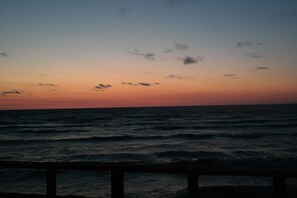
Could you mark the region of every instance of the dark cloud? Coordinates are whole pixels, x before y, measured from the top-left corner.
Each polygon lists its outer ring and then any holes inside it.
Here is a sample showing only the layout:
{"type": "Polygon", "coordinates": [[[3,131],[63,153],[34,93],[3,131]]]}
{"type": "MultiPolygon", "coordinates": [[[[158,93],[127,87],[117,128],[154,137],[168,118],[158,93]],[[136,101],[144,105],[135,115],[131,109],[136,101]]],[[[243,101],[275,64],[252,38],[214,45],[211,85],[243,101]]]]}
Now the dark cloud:
{"type": "Polygon", "coordinates": [[[21,94],[21,91],[15,90],[8,90],[10,91],[6,91],[0,92],[0,96],[1,94],[4,98],[6,95],[10,95],[21,94]]]}
{"type": "Polygon", "coordinates": [[[147,86],[145,87],[156,85],[160,85],[160,83],[158,82],[153,83],[141,82],[137,83],[127,82],[123,82],[120,84],[130,86],[147,86]]]}
{"type": "Polygon", "coordinates": [[[181,43],[176,42],[175,44],[175,48],[179,50],[185,50],[189,48],[189,45],[181,43]]]}
{"type": "Polygon", "coordinates": [[[238,41],[237,43],[237,47],[247,47],[258,46],[262,46],[263,44],[259,42],[244,41],[238,41]]]}
{"type": "Polygon", "coordinates": [[[118,13],[122,16],[130,14],[132,12],[131,8],[125,7],[120,7],[118,11],[118,13]]]}
{"type": "Polygon", "coordinates": [[[102,83],[99,84],[92,89],[94,91],[104,91],[104,90],[112,87],[112,85],[108,84],[100,84],[102,83]]]}
{"type": "Polygon", "coordinates": [[[135,86],[139,85],[138,84],[130,82],[123,82],[120,84],[124,85],[135,86]]]}
{"type": "Polygon", "coordinates": [[[231,73],[229,74],[224,74],[224,78],[225,77],[233,79],[237,79],[237,77],[238,79],[237,74],[231,73]]]}
{"type": "Polygon", "coordinates": [[[154,61],[155,59],[155,54],[154,53],[144,52],[140,52],[140,51],[136,49],[132,52],[129,52],[129,54],[140,56],[142,56],[148,60],[150,60],[154,61]]]}
{"type": "Polygon", "coordinates": [[[265,58],[265,56],[260,55],[256,53],[247,53],[246,56],[250,56],[248,57],[258,59],[265,58]]]}
{"type": "Polygon", "coordinates": [[[165,51],[163,52],[168,53],[179,50],[185,50],[190,48],[190,46],[186,44],[177,42],[174,44],[174,48],[170,48],[165,50],[165,51]]]}
{"type": "Polygon", "coordinates": [[[0,55],[0,57],[8,57],[8,53],[6,52],[1,52],[0,55]]]}
{"type": "Polygon", "coordinates": [[[237,42],[237,47],[249,47],[253,45],[252,42],[246,41],[239,41],[241,42],[237,42]]]}
{"type": "Polygon", "coordinates": [[[269,67],[259,66],[260,67],[256,67],[255,71],[261,71],[266,70],[270,70],[270,68],[269,67]]]}
{"type": "Polygon", "coordinates": [[[174,51],[173,49],[167,49],[163,52],[168,53],[170,53],[174,51]]]}
{"type": "Polygon", "coordinates": [[[183,64],[191,64],[199,62],[198,61],[198,60],[188,56],[189,57],[185,57],[183,60],[183,64]]]}
{"type": "Polygon", "coordinates": [[[144,56],[146,59],[151,60],[155,60],[154,55],[153,53],[145,53],[144,56]]]}
{"type": "Polygon", "coordinates": [[[138,85],[145,86],[152,86],[152,84],[148,83],[141,82],[137,84],[140,84],[138,85]]]}
{"type": "Polygon", "coordinates": [[[186,56],[188,57],[184,57],[182,60],[184,65],[197,63],[203,61],[204,57],[198,56],[196,57],[198,58],[192,58],[194,57],[186,56]]]}
{"type": "Polygon", "coordinates": [[[57,87],[58,85],[50,83],[39,83],[38,86],[45,87],[57,87]]]}

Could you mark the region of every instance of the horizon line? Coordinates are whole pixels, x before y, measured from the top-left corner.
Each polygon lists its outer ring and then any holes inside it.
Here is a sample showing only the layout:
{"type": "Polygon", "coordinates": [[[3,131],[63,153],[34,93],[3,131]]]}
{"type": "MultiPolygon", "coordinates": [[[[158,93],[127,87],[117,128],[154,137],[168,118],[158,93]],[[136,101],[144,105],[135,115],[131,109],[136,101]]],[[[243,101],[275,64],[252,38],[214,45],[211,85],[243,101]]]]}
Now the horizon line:
{"type": "Polygon", "coordinates": [[[165,106],[167,105],[161,106],[163,105],[157,106],[129,106],[101,107],[86,107],[60,108],[39,108],[33,109],[35,108],[29,109],[0,109],[0,113],[2,111],[29,111],[48,110],[72,110],[91,109],[124,109],[143,108],[163,108],[181,107],[217,107],[236,106],[255,106],[274,105],[297,105],[297,102],[294,102],[290,103],[255,103],[233,104],[222,104],[202,105],[171,105],[165,106]]]}

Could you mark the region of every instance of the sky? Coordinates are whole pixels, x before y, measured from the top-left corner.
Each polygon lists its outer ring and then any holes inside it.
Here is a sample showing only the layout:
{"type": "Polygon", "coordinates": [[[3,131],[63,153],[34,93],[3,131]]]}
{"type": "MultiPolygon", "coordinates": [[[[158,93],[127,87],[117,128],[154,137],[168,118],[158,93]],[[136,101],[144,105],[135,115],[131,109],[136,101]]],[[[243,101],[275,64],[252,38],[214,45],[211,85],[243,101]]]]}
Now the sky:
{"type": "Polygon", "coordinates": [[[137,0],[0,0],[0,110],[13,109],[97,108],[106,107],[176,106],[258,104],[297,103],[297,0],[291,0],[137,0]]]}

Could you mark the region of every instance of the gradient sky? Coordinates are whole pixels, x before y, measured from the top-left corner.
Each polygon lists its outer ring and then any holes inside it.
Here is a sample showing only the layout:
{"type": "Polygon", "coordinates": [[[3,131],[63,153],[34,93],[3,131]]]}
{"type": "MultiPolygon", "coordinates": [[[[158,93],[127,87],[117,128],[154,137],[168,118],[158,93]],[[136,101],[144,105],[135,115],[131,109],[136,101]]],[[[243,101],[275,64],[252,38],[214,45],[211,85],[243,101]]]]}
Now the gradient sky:
{"type": "Polygon", "coordinates": [[[122,0],[0,0],[0,109],[80,108],[97,107],[167,106],[178,105],[214,105],[247,104],[297,103],[297,0],[291,0],[122,0]]]}

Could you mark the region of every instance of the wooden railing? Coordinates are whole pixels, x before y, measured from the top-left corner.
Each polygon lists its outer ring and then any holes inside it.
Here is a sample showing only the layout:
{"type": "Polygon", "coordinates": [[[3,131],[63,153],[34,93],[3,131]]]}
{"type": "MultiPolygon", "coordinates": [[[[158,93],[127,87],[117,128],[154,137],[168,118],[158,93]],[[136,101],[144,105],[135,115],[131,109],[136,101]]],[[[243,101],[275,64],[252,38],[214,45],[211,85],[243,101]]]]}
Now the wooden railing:
{"type": "Polygon", "coordinates": [[[231,176],[250,176],[273,177],[273,188],[274,198],[286,198],[286,178],[297,178],[297,170],[263,169],[254,170],[240,169],[220,169],[222,170],[207,168],[209,169],[190,167],[186,167],[163,165],[147,165],[115,164],[89,163],[85,162],[82,163],[78,162],[65,163],[54,162],[0,162],[0,168],[5,169],[41,169],[46,170],[47,174],[47,198],[53,198],[57,197],[56,186],[56,176],[57,170],[86,170],[107,171],[111,171],[111,198],[124,198],[124,172],[135,172],[158,173],[183,174],[187,175],[188,181],[188,196],[191,198],[195,198],[199,197],[199,175],[231,176]]]}

